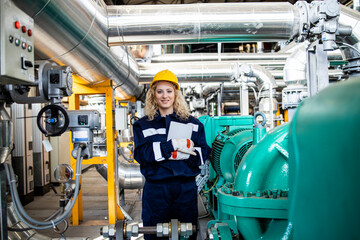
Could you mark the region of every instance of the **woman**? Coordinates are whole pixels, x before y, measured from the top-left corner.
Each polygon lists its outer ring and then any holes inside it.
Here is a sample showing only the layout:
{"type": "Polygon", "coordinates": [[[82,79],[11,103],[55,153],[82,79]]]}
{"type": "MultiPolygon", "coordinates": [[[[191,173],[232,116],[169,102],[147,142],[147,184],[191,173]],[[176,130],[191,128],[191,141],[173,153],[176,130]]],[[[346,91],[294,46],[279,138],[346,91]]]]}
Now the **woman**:
{"type": "MultiPolygon", "coordinates": [[[[142,205],[142,217],[144,226],[156,226],[157,223],[168,223],[172,219],[177,219],[181,222],[190,222],[195,225],[197,224],[198,213],[197,204],[197,189],[195,178],[200,172],[199,166],[209,157],[210,149],[206,142],[203,124],[190,115],[188,107],[179,89],[179,85],[175,74],[168,70],[164,70],[156,74],[146,95],[145,116],[133,124],[135,146],[134,157],[140,164],[141,171],[146,180],[143,192],[142,205]],[[169,130],[171,125],[176,125],[175,132],[181,132],[190,127],[190,135],[188,139],[184,138],[178,138],[168,139],[169,130]]],[[[155,239],[155,235],[147,235],[144,239],[155,239]]],[[[192,239],[196,239],[196,233],[194,233],[192,239]]]]}

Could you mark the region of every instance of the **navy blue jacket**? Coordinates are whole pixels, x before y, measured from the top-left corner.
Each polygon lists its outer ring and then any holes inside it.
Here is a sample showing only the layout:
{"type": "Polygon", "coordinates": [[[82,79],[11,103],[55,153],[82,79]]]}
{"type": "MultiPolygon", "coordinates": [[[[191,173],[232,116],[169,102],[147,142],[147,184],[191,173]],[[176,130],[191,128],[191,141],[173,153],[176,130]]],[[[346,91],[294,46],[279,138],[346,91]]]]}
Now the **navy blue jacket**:
{"type": "Polygon", "coordinates": [[[206,142],[204,128],[203,124],[197,119],[191,116],[185,121],[181,120],[175,113],[170,114],[165,117],[161,117],[159,111],[152,122],[145,116],[134,123],[133,127],[135,147],[134,152],[134,157],[136,161],[140,163],[141,172],[147,181],[160,182],[180,182],[187,179],[190,180],[194,179],[200,172],[199,166],[210,156],[210,149],[206,142]],[[187,124],[191,124],[193,128],[191,139],[194,143],[197,155],[195,156],[191,155],[187,160],[169,160],[174,149],[172,145],[171,140],[167,141],[167,136],[171,120],[172,121],[187,124]]]}

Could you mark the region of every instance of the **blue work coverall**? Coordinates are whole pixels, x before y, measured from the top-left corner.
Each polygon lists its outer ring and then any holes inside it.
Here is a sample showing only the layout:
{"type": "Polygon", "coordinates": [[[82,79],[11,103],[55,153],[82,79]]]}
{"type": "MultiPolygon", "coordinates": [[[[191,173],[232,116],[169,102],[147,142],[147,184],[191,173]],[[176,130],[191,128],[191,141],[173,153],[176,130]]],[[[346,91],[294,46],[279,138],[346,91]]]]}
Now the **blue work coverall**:
{"type": "MultiPolygon", "coordinates": [[[[157,223],[168,223],[172,219],[177,219],[181,222],[190,222],[196,225],[198,216],[197,199],[197,188],[195,178],[200,172],[199,166],[210,156],[210,149],[206,142],[203,124],[197,119],[191,116],[185,121],[181,120],[175,113],[162,117],[159,112],[151,122],[146,116],[135,122],[133,126],[135,147],[134,154],[135,160],[139,162],[141,171],[146,180],[143,192],[142,203],[142,217],[144,226],[156,226],[157,223]],[[196,156],[190,155],[188,159],[180,160],[169,160],[174,150],[171,140],[167,141],[167,135],[169,131],[169,126],[172,121],[192,125],[193,129],[191,139],[194,143],[196,156]]],[[[145,235],[145,239],[155,239],[155,235],[145,235]]]]}

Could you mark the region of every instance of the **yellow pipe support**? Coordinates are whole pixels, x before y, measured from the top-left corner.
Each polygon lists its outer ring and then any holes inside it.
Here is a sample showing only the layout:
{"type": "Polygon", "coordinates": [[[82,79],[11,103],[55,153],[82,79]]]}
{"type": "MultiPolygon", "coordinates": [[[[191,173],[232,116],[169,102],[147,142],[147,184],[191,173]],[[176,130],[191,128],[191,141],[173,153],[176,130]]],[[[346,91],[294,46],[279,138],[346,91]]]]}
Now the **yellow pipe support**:
{"type": "MultiPolygon", "coordinates": [[[[276,113],[276,115],[278,118],[281,114],[280,110],[280,106],[278,103],[278,109],[276,113]]],[[[281,122],[280,121],[276,121],[276,126],[282,125],[281,124],[281,122]]]]}
{"type": "Polygon", "coordinates": [[[287,122],[289,121],[288,116],[288,110],[284,110],[284,121],[287,122]]]}
{"type": "MultiPolygon", "coordinates": [[[[106,110],[106,115],[107,157],[95,157],[84,162],[87,164],[107,164],[108,188],[108,215],[109,224],[115,224],[117,219],[124,219],[124,216],[117,205],[116,186],[116,181],[115,156],[114,152],[115,146],[115,138],[116,134],[114,131],[113,121],[114,97],[111,80],[110,79],[96,85],[88,86],[77,84],[78,81],[74,81],[73,86],[73,95],[69,99],[69,110],[76,110],[80,108],[80,95],[105,94],[106,110]]],[[[72,212],[72,219],[73,225],[79,225],[79,220],[83,220],[82,191],[81,191],[72,212]]],[[[77,160],[71,157],[71,166],[75,168],[77,160]]],[[[74,79],[78,78],[77,76],[73,76],[74,79]]],[[[71,152],[73,148],[71,145],[71,152]]]]}

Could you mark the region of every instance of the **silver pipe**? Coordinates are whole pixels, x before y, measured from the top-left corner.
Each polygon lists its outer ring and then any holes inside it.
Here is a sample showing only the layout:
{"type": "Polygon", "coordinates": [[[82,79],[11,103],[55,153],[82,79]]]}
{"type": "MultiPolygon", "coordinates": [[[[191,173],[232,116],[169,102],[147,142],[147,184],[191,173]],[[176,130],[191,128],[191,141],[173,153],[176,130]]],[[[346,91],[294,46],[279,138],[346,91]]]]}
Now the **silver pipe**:
{"type": "Polygon", "coordinates": [[[0,102],[0,165],[4,163],[9,155],[11,151],[12,147],[12,124],[10,115],[8,113],[5,108],[5,104],[4,102],[0,102]]]}
{"type": "Polygon", "coordinates": [[[109,25],[108,45],[112,46],[117,45],[140,44],[162,44],[185,43],[214,42],[225,42],[272,41],[287,40],[298,32],[300,15],[298,8],[288,3],[261,3],[193,4],[163,5],[136,5],[107,6],[109,25]]]}
{"type": "MultiPolygon", "coordinates": [[[[357,11],[353,9],[340,5],[340,9],[339,26],[344,25],[353,27],[352,28],[352,34],[349,36],[339,38],[343,41],[351,45],[359,50],[360,48],[360,12],[357,11]]],[[[349,59],[353,58],[358,57],[360,56],[359,54],[348,50],[350,49],[346,48],[342,50],[345,56],[345,59],[349,59]]]]}
{"type": "Polygon", "coordinates": [[[140,72],[140,78],[139,82],[144,83],[150,83],[154,75],[158,72],[164,69],[168,69],[174,72],[177,76],[180,82],[196,82],[227,81],[236,80],[237,76],[237,72],[238,66],[244,63],[249,63],[249,61],[239,61],[235,62],[192,62],[166,63],[144,64],[139,64],[140,72]]]}
{"type": "MultiPolygon", "coordinates": [[[[140,171],[140,165],[136,163],[129,163],[123,159],[119,158],[118,169],[118,175],[119,187],[125,189],[139,189],[143,188],[145,181],[144,177],[143,176],[140,171]]],[[[102,164],[96,164],[96,169],[105,180],[107,180],[107,166],[102,164]]]]}
{"type": "Polygon", "coordinates": [[[275,80],[270,71],[266,70],[264,67],[257,65],[250,65],[252,73],[248,76],[252,77],[256,77],[257,81],[256,82],[256,85],[257,83],[259,90],[261,86],[263,90],[272,90],[273,87],[276,87],[276,83],[275,80]]]}
{"type": "MultiPolygon", "coordinates": [[[[278,63],[279,64],[283,62],[281,60],[285,61],[290,55],[289,53],[276,52],[278,53],[221,53],[220,57],[221,61],[255,61],[250,63],[262,65],[256,62],[255,60],[259,60],[265,63],[266,60],[270,60],[269,65],[278,63]]],[[[186,54],[165,54],[151,57],[151,63],[160,63],[167,62],[170,63],[179,62],[210,61],[217,61],[219,57],[217,53],[190,53],[186,54]]],[[[343,60],[342,55],[340,50],[333,51],[328,51],[328,60],[343,60]]]]}
{"type": "Polygon", "coordinates": [[[108,23],[106,9],[95,1],[55,1],[41,0],[37,1],[27,0],[13,0],[19,7],[34,19],[35,24],[34,31],[36,55],[38,59],[42,59],[51,60],[61,65],[69,65],[77,76],[84,80],[84,84],[95,84],[110,79],[114,81],[114,85],[121,85],[118,89],[117,95],[124,98],[132,96],[137,96],[142,92],[138,85],[138,71],[136,63],[126,47],[122,46],[111,48],[107,46],[108,23]]]}
{"type": "MultiPolygon", "coordinates": [[[[153,56],[150,61],[153,63],[169,62],[171,63],[173,62],[202,61],[217,61],[220,56],[216,53],[190,53],[186,54],[165,54],[157,56],[153,56]]],[[[220,57],[221,61],[252,60],[285,60],[290,55],[287,53],[255,53],[257,54],[251,53],[221,53],[220,57]]]]}
{"type": "MultiPolygon", "coordinates": [[[[168,69],[175,73],[178,78],[180,83],[192,82],[206,84],[212,83],[229,82],[237,79],[238,69],[238,62],[184,62],[182,63],[169,63],[139,64],[140,70],[140,77],[139,82],[143,84],[147,84],[151,82],[154,75],[158,72],[164,69],[168,69]]],[[[282,69],[280,70],[273,70],[269,69],[268,72],[276,79],[283,79],[284,74],[282,69]]],[[[343,76],[342,70],[329,70],[329,78],[335,77],[336,78],[343,76]]],[[[277,81],[275,83],[280,87],[284,87],[284,81],[277,81]]]]}
{"type": "Polygon", "coordinates": [[[284,81],[288,84],[286,85],[292,84],[296,84],[305,85],[307,81],[306,78],[306,66],[307,56],[306,51],[307,45],[303,44],[302,43],[301,47],[297,48],[288,58],[284,67],[284,81]]]}
{"type": "Polygon", "coordinates": [[[242,116],[249,115],[249,93],[248,89],[249,89],[247,84],[243,82],[242,82],[239,87],[239,91],[240,105],[240,113],[242,116]]]}
{"type": "Polygon", "coordinates": [[[220,83],[220,90],[217,95],[218,106],[216,107],[218,108],[217,113],[218,116],[222,116],[222,100],[224,88],[223,82],[221,85],[220,83]]]}

